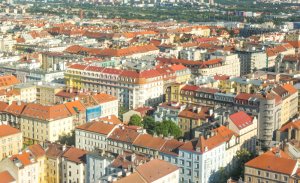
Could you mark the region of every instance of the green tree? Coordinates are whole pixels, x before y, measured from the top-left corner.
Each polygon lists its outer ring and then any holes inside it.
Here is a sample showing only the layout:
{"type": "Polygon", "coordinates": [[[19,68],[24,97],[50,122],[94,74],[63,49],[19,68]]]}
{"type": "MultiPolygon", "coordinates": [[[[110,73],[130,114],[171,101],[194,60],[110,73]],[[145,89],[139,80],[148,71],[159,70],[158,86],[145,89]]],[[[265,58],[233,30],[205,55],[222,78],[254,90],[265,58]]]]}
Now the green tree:
{"type": "Polygon", "coordinates": [[[237,151],[236,155],[237,161],[237,166],[231,174],[234,177],[240,177],[244,178],[244,170],[245,166],[244,168],[245,163],[249,161],[255,157],[252,153],[245,149],[240,149],[242,150],[237,151]]]}
{"type": "Polygon", "coordinates": [[[175,137],[173,138],[177,138],[181,136],[181,131],[180,129],[173,121],[169,120],[164,120],[163,122],[159,123],[158,122],[155,128],[155,130],[156,134],[165,136],[166,137],[170,135],[175,137]]]}
{"type": "Polygon", "coordinates": [[[154,118],[149,116],[145,116],[143,119],[143,127],[148,131],[146,132],[152,135],[155,133],[155,128],[157,124],[157,122],[155,122],[154,118]]]}
{"type": "Polygon", "coordinates": [[[130,126],[143,126],[142,121],[142,119],[139,115],[135,114],[131,116],[128,124],[130,126]]]}
{"type": "Polygon", "coordinates": [[[62,144],[65,144],[69,146],[75,145],[75,131],[73,131],[69,134],[65,134],[60,136],[58,141],[62,144]]]}

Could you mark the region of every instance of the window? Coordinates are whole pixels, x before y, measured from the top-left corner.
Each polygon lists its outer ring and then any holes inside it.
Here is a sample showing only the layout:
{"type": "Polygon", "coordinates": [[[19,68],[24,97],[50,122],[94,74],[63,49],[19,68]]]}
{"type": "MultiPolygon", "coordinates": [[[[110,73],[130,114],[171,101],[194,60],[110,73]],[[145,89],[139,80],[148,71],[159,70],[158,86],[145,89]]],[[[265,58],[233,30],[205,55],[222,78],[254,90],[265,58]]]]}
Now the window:
{"type": "Polygon", "coordinates": [[[288,177],[286,176],[284,176],[284,181],[287,181],[288,179],[288,177]]]}
{"type": "Polygon", "coordinates": [[[256,174],[261,175],[261,173],[258,169],[258,173],[256,174]]]}
{"type": "Polygon", "coordinates": [[[71,176],[71,171],[69,171],[69,176],[71,176]]]}
{"type": "Polygon", "coordinates": [[[251,177],[248,177],[248,182],[251,182],[251,177]]]}
{"type": "Polygon", "coordinates": [[[269,172],[266,172],[266,177],[269,177],[269,172]]]}
{"type": "Polygon", "coordinates": [[[275,179],[278,179],[278,175],[276,174],[274,175],[275,179]]]}

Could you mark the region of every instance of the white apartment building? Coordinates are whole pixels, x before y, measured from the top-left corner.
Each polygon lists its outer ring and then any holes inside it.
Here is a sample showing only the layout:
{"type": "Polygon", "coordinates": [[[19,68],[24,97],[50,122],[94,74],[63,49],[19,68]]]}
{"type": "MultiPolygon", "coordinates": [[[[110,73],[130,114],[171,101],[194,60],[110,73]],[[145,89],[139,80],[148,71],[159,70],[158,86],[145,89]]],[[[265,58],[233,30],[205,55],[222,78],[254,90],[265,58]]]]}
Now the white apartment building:
{"type": "Polygon", "coordinates": [[[67,150],[66,150],[62,156],[61,170],[62,172],[62,182],[71,183],[75,182],[78,183],[85,183],[85,173],[86,153],[88,153],[84,150],[72,147],[67,150]]]}
{"type": "Polygon", "coordinates": [[[74,64],[68,68],[65,74],[65,78],[67,86],[79,89],[87,89],[91,91],[100,91],[114,96],[118,98],[120,103],[126,107],[131,109],[147,105],[156,105],[162,102],[163,98],[164,84],[162,74],[155,69],[142,71],[141,72],[126,70],[107,68],[74,64]]]}
{"type": "Polygon", "coordinates": [[[113,131],[118,126],[111,123],[109,123],[93,121],[76,127],[75,130],[75,147],[89,151],[98,150],[96,149],[106,150],[107,148],[107,138],[113,131]]]}
{"type": "Polygon", "coordinates": [[[248,114],[243,111],[240,111],[229,115],[228,121],[229,123],[229,129],[233,131],[239,135],[240,137],[240,142],[241,148],[247,149],[249,151],[253,153],[255,153],[256,149],[257,131],[258,131],[257,126],[257,119],[258,118],[249,116],[248,114]]]}
{"type": "Polygon", "coordinates": [[[29,151],[23,151],[8,158],[0,162],[0,172],[5,170],[7,171],[15,178],[16,182],[21,183],[39,183],[39,164],[34,157],[29,151]]]}

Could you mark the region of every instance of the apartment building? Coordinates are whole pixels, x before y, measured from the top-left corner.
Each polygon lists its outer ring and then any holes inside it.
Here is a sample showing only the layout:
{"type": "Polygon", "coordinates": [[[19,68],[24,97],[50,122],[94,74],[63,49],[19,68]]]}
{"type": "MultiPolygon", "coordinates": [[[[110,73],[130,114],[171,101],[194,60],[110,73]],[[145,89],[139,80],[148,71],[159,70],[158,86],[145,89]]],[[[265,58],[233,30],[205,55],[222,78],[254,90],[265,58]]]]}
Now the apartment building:
{"type": "Polygon", "coordinates": [[[300,55],[298,54],[294,54],[290,55],[282,55],[277,57],[275,64],[275,72],[282,73],[294,73],[298,71],[299,71],[299,67],[300,55]]]}
{"type": "Polygon", "coordinates": [[[9,173],[13,176],[16,181],[16,182],[25,183],[29,182],[32,183],[39,183],[39,164],[36,160],[33,154],[29,151],[22,151],[21,153],[15,154],[10,157],[5,159],[0,162],[0,172],[5,171],[9,171],[9,173]]]}
{"type": "Polygon", "coordinates": [[[97,94],[91,95],[98,104],[100,109],[100,116],[97,117],[101,118],[106,117],[112,115],[118,116],[118,111],[119,107],[118,98],[114,96],[106,94],[107,93],[99,93],[97,94]]]}
{"type": "Polygon", "coordinates": [[[38,144],[34,144],[34,145],[29,146],[25,149],[28,151],[33,155],[39,165],[38,174],[38,182],[41,183],[47,183],[46,179],[45,181],[46,176],[46,172],[45,174],[47,168],[46,165],[46,155],[45,151],[42,146],[38,144]]]}
{"type": "Polygon", "coordinates": [[[109,174],[110,171],[109,171],[111,164],[114,160],[114,157],[108,153],[107,154],[103,151],[100,152],[102,153],[95,151],[97,152],[90,152],[86,154],[86,168],[85,179],[87,183],[93,183],[100,179],[104,176],[108,174],[109,174]]]}
{"type": "Polygon", "coordinates": [[[1,120],[7,122],[11,126],[20,129],[21,125],[21,114],[23,111],[26,105],[26,103],[18,101],[15,101],[8,104],[3,102],[2,104],[1,102],[1,107],[2,109],[0,114],[1,116],[1,120]]]}
{"type": "Polygon", "coordinates": [[[116,69],[82,65],[74,64],[69,67],[66,72],[65,75],[66,84],[70,87],[80,89],[87,89],[91,91],[100,91],[114,96],[118,98],[120,105],[122,104],[123,106],[131,109],[147,105],[155,106],[163,101],[163,95],[164,87],[163,78],[161,74],[155,69],[147,70],[139,72],[133,71],[116,69]]]}
{"type": "Polygon", "coordinates": [[[136,172],[135,172],[116,181],[116,183],[121,183],[135,181],[143,183],[162,183],[167,182],[178,183],[179,181],[179,168],[176,166],[162,160],[156,159],[152,160],[148,162],[143,164],[136,167],[136,172]]]}
{"type": "Polygon", "coordinates": [[[157,108],[157,110],[153,113],[155,121],[157,121],[161,122],[164,120],[170,120],[178,124],[178,114],[186,108],[186,104],[182,104],[175,102],[167,102],[160,104],[157,108]]]}
{"type": "Polygon", "coordinates": [[[62,182],[70,182],[85,183],[85,171],[86,155],[87,151],[73,147],[71,147],[65,151],[62,155],[61,170],[62,174],[62,182]]]}
{"type": "Polygon", "coordinates": [[[239,136],[235,133],[227,128],[222,126],[212,131],[208,134],[203,134],[196,138],[190,141],[186,142],[177,149],[179,149],[178,160],[178,164],[177,164],[180,168],[180,182],[195,182],[204,183],[217,180],[217,175],[212,172],[217,172],[220,168],[229,165],[240,146],[239,145],[239,136]]]}
{"type": "Polygon", "coordinates": [[[178,114],[178,125],[181,130],[183,135],[186,139],[190,139],[192,135],[192,133],[191,133],[196,127],[200,126],[204,123],[209,121],[213,114],[213,110],[208,107],[204,106],[189,106],[178,114]]]}
{"type": "Polygon", "coordinates": [[[37,87],[37,102],[43,105],[51,105],[56,104],[56,98],[55,96],[56,94],[64,89],[65,85],[61,84],[54,83],[40,82],[39,82],[36,87],[37,87]]]}
{"type": "Polygon", "coordinates": [[[226,73],[227,75],[234,76],[239,76],[240,74],[240,65],[239,58],[235,55],[231,55],[233,56],[227,56],[220,58],[214,58],[209,60],[203,61],[198,61],[188,60],[169,58],[158,58],[157,60],[165,64],[181,64],[190,69],[192,74],[198,76],[213,76],[218,74],[222,74],[226,73]]]}
{"type": "Polygon", "coordinates": [[[256,152],[257,132],[257,121],[256,117],[252,117],[247,114],[247,113],[243,111],[239,111],[230,115],[228,119],[229,125],[228,124],[229,129],[233,131],[239,135],[239,137],[241,148],[247,149],[250,152],[254,153],[256,152]]]}
{"type": "Polygon", "coordinates": [[[69,133],[74,129],[73,118],[71,114],[65,105],[61,104],[52,106],[44,106],[40,104],[31,103],[27,104],[21,115],[21,120],[22,122],[20,128],[23,134],[24,141],[31,143],[37,143],[44,144],[46,141],[53,142],[57,141],[61,135],[65,135],[69,133]]]}
{"type": "Polygon", "coordinates": [[[0,126],[0,147],[1,145],[0,154],[0,160],[1,160],[9,156],[11,156],[14,154],[16,154],[22,149],[23,145],[22,132],[18,129],[12,127],[8,125],[2,124],[0,126]]]}
{"type": "Polygon", "coordinates": [[[33,83],[20,83],[22,84],[18,84],[13,86],[14,90],[18,92],[20,95],[20,100],[23,102],[35,102],[37,99],[37,88],[35,84],[33,83]]]}
{"type": "Polygon", "coordinates": [[[108,146],[107,141],[108,136],[112,133],[115,128],[117,128],[117,125],[107,122],[100,122],[94,121],[76,127],[75,130],[75,147],[89,151],[91,151],[99,149],[103,150],[107,150],[108,146]]]}
{"type": "Polygon", "coordinates": [[[175,84],[166,90],[166,98],[168,102],[172,100],[177,101],[183,104],[197,105],[197,104],[201,103],[202,105],[214,107],[215,106],[236,112],[242,110],[254,116],[257,116],[259,129],[258,134],[258,138],[263,146],[268,146],[274,138],[274,131],[280,128],[281,121],[282,99],[281,97],[272,91],[272,88],[268,91],[263,90],[259,93],[252,94],[244,93],[232,94],[234,93],[222,93],[220,90],[212,88],[202,87],[194,85],[181,85],[175,84]]]}
{"type": "Polygon", "coordinates": [[[252,50],[241,50],[237,51],[237,53],[240,59],[240,75],[244,75],[255,72],[255,71],[260,70],[267,68],[267,56],[265,50],[261,50],[254,48],[250,49],[252,50]]]}
{"type": "Polygon", "coordinates": [[[45,171],[45,175],[46,175],[45,179],[47,183],[61,183],[63,175],[61,170],[62,158],[63,153],[69,148],[65,145],[52,143],[48,143],[47,142],[45,152],[46,150],[46,156],[45,167],[46,167],[45,171]]]}
{"type": "Polygon", "coordinates": [[[284,84],[286,85],[278,86],[272,89],[272,91],[281,97],[281,102],[282,100],[281,107],[281,118],[280,126],[284,125],[287,122],[292,118],[298,113],[298,93],[296,88],[289,84],[284,84]]]}
{"type": "Polygon", "coordinates": [[[251,160],[245,164],[245,171],[244,175],[245,177],[245,181],[250,183],[253,182],[268,182],[272,183],[283,182],[297,182],[299,181],[299,177],[297,176],[299,169],[299,163],[295,160],[292,159],[286,154],[280,150],[277,149],[275,153],[269,151],[251,160]]]}

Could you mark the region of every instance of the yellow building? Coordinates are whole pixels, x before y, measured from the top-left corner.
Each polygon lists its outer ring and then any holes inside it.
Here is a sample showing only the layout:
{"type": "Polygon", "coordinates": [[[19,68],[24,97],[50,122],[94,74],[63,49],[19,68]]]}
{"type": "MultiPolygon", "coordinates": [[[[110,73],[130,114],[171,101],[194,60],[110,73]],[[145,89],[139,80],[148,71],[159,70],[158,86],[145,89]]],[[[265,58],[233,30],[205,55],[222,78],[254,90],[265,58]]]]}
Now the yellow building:
{"type": "Polygon", "coordinates": [[[208,118],[212,116],[212,110],[210,111],[208,107],[200,106],[192,106],[190,107],[185,109],[179,113],[178,118],[178,125],[182,132],[185,138],[190,139],[192,134],[191,135],[192,130],[204,123],[207,122],[208,118]]]}
{"type": "Polygon", "coordinates": [[[53,144],[47,144],[46,155],[45,167],[46,167],[45,171],[45,175],[46,175],[45,179],[47,183],[61,183],[62,181],[61,168],[62,156],[64,152],[68,149],[65,145],[57,144],[51,143],[53,144]]]}
{"type": "Polygon", "coordinates": [[[282,86],[278,86],[274,88],[273,87],[273,92],[274,92],[281,97],[282,102],[281,113],[281,121],[280,126],[284,125],[287,122],[292,118],[298,113],[298,92],[296,88],[289,84],[286,84],[282,86]]]}
{"type": "Polygon", "coordinates": [[[2,124],[1,126],[0,124],[0,160],[4,159],[5,158],[14,154],[16,154],[21,150],[23,145],[22,132],[19,130],[8,125],[6,125],[2,124]]]}
{"type": "Polygon", "coordinates": [[[45,181],[46,175],[46,166],[45,161],[46,163],[46,157],[45,150],[39,144],[35,144],[35,145],[28,146],[27,149],[28,150],[32,153],[36,160],[39,166],[38,173],[38,182],[41,183],[47,183],[46,179],[45,181]]]}
{"type": "Polygon", "coordinates": [[[31,103],[26,106],[21,115],[21,130],[23,134],[24,141],[28,143],[39,143],[41,144],[47,141],[54,142],[58,140],[60,136],[70,133],[74,128],[73,121],[73,117],[64,104],[57,105],[51,106],[44,106],[40,104],[31,103]]]}
{"type": "Polygon", "coordinates": [[[13,87],[15,91],[17,91],[20,95],[20,100],[24,102],[32,102],[36,101],[37,93],[37,88],[35,84],[33,83],[23,83],[16,85],[13,87]]]}
{"type": "Polygon", "coordinates": [[[60,84],[48,83],[38,83],[37,88],[37,102],[43,105],[51,105],[56,104],[56,94],[64,89],[65,85],[60,84]]]}
{"type": "Polygon", "coordinates": [[[262,80],[251,79],[240,77],[236,77],[226,80],[222,81],[219,88],[227,93],[255,93],[259,91],[263,88],[263,84],[262,80]]]}

